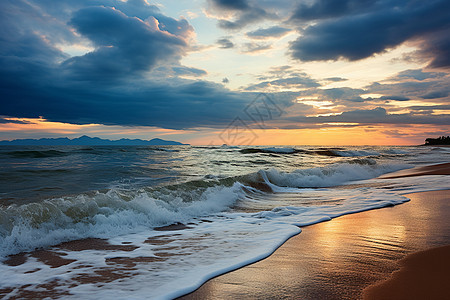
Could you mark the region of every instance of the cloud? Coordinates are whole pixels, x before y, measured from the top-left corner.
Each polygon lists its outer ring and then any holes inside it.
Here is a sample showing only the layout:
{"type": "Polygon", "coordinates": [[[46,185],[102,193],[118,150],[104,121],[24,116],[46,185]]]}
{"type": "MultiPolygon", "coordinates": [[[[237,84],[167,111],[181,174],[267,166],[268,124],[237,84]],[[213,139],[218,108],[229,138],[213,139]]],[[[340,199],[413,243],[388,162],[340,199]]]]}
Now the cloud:
{"type": "Polygon", "coordinates": [[[273,14],[269,13],[265,10],[259,7],[253,7],[253,8],[246,10],[239,14],[239,16],[233,21],[222,19],[218,21],[218,26],[223,29],[230,30],[237,30],[241,29],[250,24],[267,19],[274,19],[277,17],[273,14]]]}
{"type": "Polygon", "coordinates": [[[223,29],[236,31],[243,28],[250,24],[256,23],[268,19],[273,19],[271,20],[279,19],[277,13],[284,5],[278,5],[278,9],[271,1],[241,0],[208,0],[209,8],[207,9],[208,14],[218,19],[218,26],[223,29]]]}
{"type": "Polygon", "coordinates": [[[430,99],[443,98],[448,97],[450,91],[449,84],[449,79],[450,78],[446,77],[439,80],[425,81],[407,81],[391,83],[380,83],[376,82],[370,85],[365,88],[366,93],[371,93],[387,95],[395,95],[396,97],[400,97],[412,99],[430,99]]]}
{"type": "Polygon", "coordinates": [[[77,124],[88,124],[92,123],[110,125],[141,126],[154,126],[173,129],[179,129],[203,127],[224,127],[234,118],[242,112],[245,107],[256,95],[249,93],[237,93],[231,92],[220,85],[202,81],[172,80],[171,83],[158,83],[146,81],[135,81],[123,82],[115,86],[110,86],[62,83],[44,86],[28,84],[19,88],[7,90],[1,85],[2,101],[1,113],[8,116],[35,118],[43,115],[49,121],[77,124]]]}
{"type": "Polygon", "coordinates": [[[250,42],[252,43],[247,43],[243,44],[243,47],[242,52],[245,53],[252,53],[264,51],[272,48],[272,45],[269,43],[258,43],[250,42]]]}
{"type": "Polygon", "coordinates": [[[293,67],[288,65],[283,65],[285,66],[281,66],[271,67],[270,69],[267,73],[256,76],[258,80],[264,80],[271,79],[271,80],[285,77],[300,76],[308,76],[304,73],[297,73],[297,70],[293,69],[293,67]]]}
{"type": "Polygon", "coordinates": [[[402,101],[407,101],[411,99],[409,98],[404,96],[398,95],[391,95],[389,96],[382,96],[376,99],[377,100],[385,100],[402,101]]]}
{"type": "MultiPolygon", "coordinates": [[[[181,65],[180,60],[187,52],[194,30],[185,19],[176,20],[163,15],[153,6],[147,5],[145,1],[62,1],[53,2],[44,0],[29,7],[28,2],[16,1],[5,1],[0,3],[0,13],[17,11],[16,18],[9,17],[3,28],[0,32],[0,114],[4,116],[35,118],[43,116],[46,120],[76,124],[94,124],[137,126],[153,126],[176,129],[206,127],[223,127],[236,117],[255,96],[253,93],[239,93],[230,91],[220,84],[197,80],[187,80],[169,76],[178,75],[200,76],[207,73],[203,70],[181,65]],[[56,46],[62,39],[68,44],[88,42],[95,49],[83,55],[71,57],[56,46]],[[53,27],[41,32],[34,25],[48,21],[53,27]],[[57,41],[46,37],[54,32],[64,32],[57,41]]],[[[286,106],[291,102],[285,101],[286,106]]]]}
{"type": "Polygon", "coordinates": [[[421,98],[426,99],[435,99],[448,97],[450,92],[450,89],[447,88],[446,90],[442,90],[434,91],[428,93],[421,96],[421,98]]]}
{"type": "Polygon", "coordinates": [[[76,12],[70,22],[77,32],[90,40],[97,49],[82,56],[73,57],[65,61],[62,66],[72,77],[95,80],[109,80],[129,74],[148,71],[160,61],[174,60],[178,61],[184,54],[188,45],[185,38],[193,30],[184,19],[178,23],[186,30],[176,35],[160,29],[160,23],[155,17],[149,16],[146,22],[137,18],[128,16],[114,8],[106,7],[88,7],[76,12]]]}
{"type": "Polygon", "coordinates": [[[6,117],[0,116],[0,124],[30,124],[30,122],[28,121],[15,120],[9,119],[6,117]]]}
{"type": "MultiPolygon", "coordinates": [[[[431,59],[429,67],[434,68],[439,68],[450,69],[450,30],[449,23],[445,24],[446,28],[436,32],[421,36],[422,41],[421,45],[421,49],[419,52],[423,57],[431,59]]],[[[450,8],[448,6],[445,8],[448,12],[450,8]]]]}
{"type": "Polygon", "coordinates": [[[323,96],[327,99],[335,100],[339,99],[340,100],[355,101],[356,99],[358,103],[361,100],[360,95],[366,92],[362,89],[355,89],[347,87],[342,87],[344,88],[336,88],[324,89],[320,91],[323,96]]]}
{"type": "Polygon", "coordinates": [[[450,105],[431,105],[429,106],[409,106],[408,108],[409,110],[420,111],[427,111],[444,110],[450,110],[450,105]]]}
{"type": "Polygon", "coordinates": [[[373,7],[378,1],[374,0],[318,0],[311,2],[300,2],[298,6],[291,17],[291,20],[300,21],[305,21],[320,20],[339,17],[344,16],[348,14],[352,14],[365,12],[370,11],[373,7]]]}
{"type": "Polygon", "coordinates": [[[346,59],[352,61],[363,59],[378,53],[382,53],[407,41],[414,41],[418,43],[423,55],[429,55],[432,60],[429,66],[449,68],[450,46],[450,21],[448,14],[450,3],[444,0],[421,2],[413,0],[407,1],[394,0],[386,1],[344,1],[342,6],[338,6],[342,1],[329,1],[317,0],[310,6],[300,5],[296,12],[292,15],[291,21],[300,25],[305,24],[305,20],[314,22],[302,31],[302,35],[290,45],[290,49],[292,57],[304,61],[314,61],[346,59]]]}
{"type": "Polygon", "coordinates": [[[219,48],[223,49],[227,49],[234,48],[235,45],[234,44],[230,39],[226,38],[222,38],[218,40],[217,41],[218,46],[219,44],[219,48]]]}
{"type": "Polygon", "coordinates": [[[379,107],[371,109],[346,111],[334,116],[328,116],[306,117],[302,116],[285,118],[285,121],[291,122],[308,123],[357,123],[362,125],[367,124],[425,124],[446,125],[450,125],[450,121],[447,115],[436,115],[432,116],[428,115],[417,115],[413,113],[397,114],[389,114],[385,108],[379,107]]]}
{"type": "Polygon", "coordinates": [[[175,75],[180,76],[186,75],[189,76],[200,77],[205,75],[208,73],[204,70],[191,67],[180,66],[177,66],[172,68],[173,72],[174,70],[175,75]]]}
{"type": "Polygon", "coordinates": [[[396,76],[392,78],[393,80],[412,79],[419,80],[417,81],[422,81],[427,79],[431,79],[444,77],[447,73],[439,72],[424,72],[423,70],[419,69],[410,69],[401,72],[396,75],[396,76]]]}
{"type": "Polygon", "coordinates": [[[231,10],[247,10],[249,7],[249,5],[246,0],[212,0],[211,2],[219,8],[231,10]]]}
{"type": "Polygon", "coordinates": [[[450,89],[450,78],[447,73],[441,72],[426,72],[417,68],[416,70],[405,70],[389,78],[383,82],[375,82],[366,87],[367,93],[375,93],[384,94],[384,96],[379,98],[381,100],[391,100],[404,101],[412,99],[441,99],[441,101],[449,101],[450,89]]]}
{"type": "Polygon", "coordinates": [[[245,89],[250,91],[273,87],[280,88],[278,87],[299,88],[311,88],[318,87],[321,85],[316,81],[305,74],[302,76],[285,78],[268,81],[264,81],[260,83],[249,86],[245,89]]]}
{"type": "Polygon", "coordinates": [[[255,39],[259,39],[276,38],[281,37],[285,35],[292,30],[290,29],[278,26],[274,26],[268,28],[260,29],[246,33],[247,37],[255,39]]]}
{"type": "MultiPolygon", "coordinates": [[[[393,77],[360,89],[345,88],[323,89],[318,81],[292,66],[279,66],[257,77],[257,83],[247,87],[247,92],[234,92],[225,88],[226,80],[219,84],[198,80],[186,80],[179,76],[200,77],[207,74],[205,70],[182,65],[181,60],[193,47],[194,29],[184,18],[176,19],[163,15],[159,9],[143,0],[117,1],[109,0],[19,1],[5,0],[0,3],[0,116],[0,123],[9,122],[6,116],[35,118],[41,116],[50,121],[78,124],[95,124],[137,126],[153,126],[176,129],[207,127],[224,127],[237,116],[241,116],[243,108],[256,97],[255,91],[271,87],[282,108],[289,107],[289,115],[306,124],[331,120],[354,122],[408,122],[427,122],[444,123],[445,117],[438,114],[443,110],[448,110],[449,78],[446,73],[420,70],[407,70],[393,77]],[[406,101],[432,98],[436,108],[411,108],[408,114],[389,114],[386,109],[392,112],[405,112],[390,103],[385,107],[374,110],[383,101],[406,101]],[[305,113],[318,114],[318,108],[293,101],[301,97],[330,102],[325,112],[339,113],[346,112],[334,117],[304,117],[305,113]],[[64,52],[62,45],[83,46],[91,52],[73,56],[64,52]],[[376,98],[361,98],[368,93],[381,94],[376,98]],[[276,90],[296,90],[283,93],[276,90]]],[[[276,19],[276,1],[270,0],[250,1],[223,1],[222,5],[228,5],[231,17],[226,20],[240,28],[258,20],[276,19]]],[[[310,38],[311,28],[324,28],[351,19],[370,19],[385,6],[382,1],[372,7],[377,8],[360,15],[360,7],[353,9],[350,4],[355,2],[347,1],[349,9],[332,16],[324,14],[311,25],[308,20],[291,20],[291,22],[307,22],[304,38],[310,38]]],[[[240,50],[248,54],[270,49],[271,44],[257,41],[243,45],[240,50]]],[[[252,31],[254,36],[271,37],[282,27],[275,26],[252,31]]],[[[223,48],[235,47],[230,37],[224,37],[217,42],[223,48]]],[[[424,46],[432,37],[417,36],[424,46]]],[[[416,8],[418,12],[431,5],[427,1],[416,8]]],[[[322,80],[337,82],[346,79],[333,77],[322,80]]],[[[408,10],[400,5],[398,15],[408,10]]],[[[387,28],[384,23],[379,22],[380,30],[387,28]]],[[[439,13],[435,23],[441,23],[439,13]]],[[[282,3],[283,9],[287,10],[287,3],[282,3]]],[[[338,25],[333,34],[340,33],[338,25]]],[[[339,47],[328,51],[341,51],[339,47]]],[[[365,38],[372,42],[370,35],[365,38]]]]}
{"type": "Polygon", "coordinates": [[[330,78],[325,78],[322,80],[334,82],[339,82],[346,81],[349,79],[338,77],[328,77],[330,78]]]}

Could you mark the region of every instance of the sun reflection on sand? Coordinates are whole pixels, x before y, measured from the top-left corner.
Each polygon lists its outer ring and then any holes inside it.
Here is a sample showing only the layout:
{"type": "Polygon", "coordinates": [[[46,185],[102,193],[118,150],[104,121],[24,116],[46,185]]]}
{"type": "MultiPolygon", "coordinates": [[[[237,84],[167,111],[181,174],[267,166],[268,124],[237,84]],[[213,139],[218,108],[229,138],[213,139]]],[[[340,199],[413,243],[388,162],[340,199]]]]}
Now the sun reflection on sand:
{"type": "Polygon", "coordinates": [[[248,297],[259,298],[289,298],[306,299],[357,298],[365,287],[386,277],[398,267],[396,262],[408,253],[447,244],[450,240],[450,196],[449,191],[438,191],[406,195],[411,201],[398,206],[374,210],[345,216],[326,222],[304,227],[302,233],[288,241],[269,258],[254,264],[216,278],[205,284],[196,292],[181,299],[222,298],[248,297]]]}

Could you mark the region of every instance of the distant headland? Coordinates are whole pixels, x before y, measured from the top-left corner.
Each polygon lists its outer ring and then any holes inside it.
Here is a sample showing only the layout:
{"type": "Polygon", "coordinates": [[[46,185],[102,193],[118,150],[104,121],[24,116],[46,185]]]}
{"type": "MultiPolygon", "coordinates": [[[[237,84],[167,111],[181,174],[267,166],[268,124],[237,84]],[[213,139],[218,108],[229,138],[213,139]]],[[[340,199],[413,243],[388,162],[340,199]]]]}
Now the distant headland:
{"type": "Polygon", "coordinates": [[[430,145],[431,146],[450,145],[450,136],[440,136],[442,137],[434,138],[427,138],[424,145],[426,146],[430,145]]]}
{"type": "Polygon", "coordinates": [[[116,145],[125,146],[127,145],[132,146],[140,146],[183,145],[189,145],[174,141],[170,141],[156,138],[150,140],[132,139],[125,139],[115,140],[103,139],[96,137],[90,137],[85,135],[78,138],[70,139],[66,137],[64,138],[52,138],[30,139],[18,139],[10,141],[4,140],[0,141],[0,145],[44,145],[51,146],[68,145],[91,146],[112,146],[116,145]]]}

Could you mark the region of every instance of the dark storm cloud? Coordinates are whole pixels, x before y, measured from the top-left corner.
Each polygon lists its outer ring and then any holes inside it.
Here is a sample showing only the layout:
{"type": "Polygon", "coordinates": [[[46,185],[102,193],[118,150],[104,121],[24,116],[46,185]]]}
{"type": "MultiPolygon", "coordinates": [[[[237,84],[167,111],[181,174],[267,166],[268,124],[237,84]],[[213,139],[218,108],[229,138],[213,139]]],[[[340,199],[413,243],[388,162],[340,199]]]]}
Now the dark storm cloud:
{"type": "Polygon", "coordinates": [[[108,125],[130,125],[155,126],[167,128],[178,129],[207,126],[218,127],[226,125],[244,109],[245,105],[249,103],[255,95],[251,94],[238,94],[229,91],[217,84],[213,84],[201,81],[195,82],[177,80],[171,84],[160,84],[130,81],[114,87],[107,88],[103,86],[80,84],[67,85],[67,83],[55,84],[44,86],[28,85],[21,89],[7,89],[3,86],[0,87],[3,98],[10,101],[3,101],[1,109],[3,115],[36,118],[43,115],[49,121],[65,122],[79,124],[98,123],[108,125]]]}
{"type": "Polygon", "coordinates": [[[248,25],[267,19],[277,19],[276,9],[273,9],[274,4],[269,1],[243,0],[209,0],[210,9],[221,14],[225,11],[233,14],[233,20],[226,18],[218,19],[218,26],[223,29],[230,30],[238,30],[243,28],[248,25]],[[267,6],[272,12],[271,12],[263,6],[267,6]]]}
{"type": "Polygon", "coordinates": [[[245,10],[249,8],[249,6],[246,0],[212,0],[213,3],[218,7],[231,10],[245,10]]]}
{"type": "Polygon", "coordinates": [[[82,79],[103,80],[108,80],[118,77],[122,78],[126,74],[133,74],[151,69],[157,62],[170,59],[180,59],[187,47],[187,43],[182,37],[173,35],[159,29],[157,19],[150,17],[148,24],[137,18],[127,16],[123,13],[113,8],[101,7],[91,7],[76,11],[70,23],[77,31],[92,42],[97,49],[82,56],[70,58],[64,62],[63,67],[72,75],[82,79]]]}
{"type": "Polygon", "coordinates": [[[260,29],[246,33],[246,34],[249,38],[258,39],[263,39],[277,37],[281,37],[285,35],[292,30],[287,28],[276,26],[260,29]]]}
{"type": "MultiPolygon", "coordinates": [[[[174,75],[202,76],[205,71],[180,65],[180,60],[189,48],[189,42],[194,30],[185,19],[176,20],[163,15],[155,7],[138,0],[125,2],[117,1],[16,1],[0,2],[0,23],[3,27],[0,33],[0,116],[37,118],[41,116],[47,120],[77,124],[133,125],[154,126],[177,129],[207,126],[223,127],[236,117],[255,96],[251,93],[235,93],[224,88],[222,84],[170,78],[174,75]],[[65,41],[69,44],[88,42],[95,49],[83,55],[71,57],[56,47],[56,43],[65,41]],[[60,33],[58,40],[52,40],[53,33],[60,33]]],[[[285,101],[279,105],[289,105],[291,101],[285,101]]]]}
{"type": "Polygon", "coordinates": [[[423,55],[427,55],[432,59],[431,67],[449,67],[450,47],[450,19],[448,15],[450,8],[450,2],[446,0],[422,1],[413,0],[407,1],[393,0],[383,1],[343,1],[343,6],[338,5],[342,1],[314,1],[311,7],[301,4],[290,20],[300,25],[307,21],[315,22],[302,31],[302,35],[290,45],[291,54],[294,58],[306,61],[347,59],[352,61],[369,57],[377,53],[381,53],[406,41],[414,41],[419,44],[423,55]]]}
{"type": "Polygon", "coordinates": [[[446,90],[433,91],[428,93],[421,96],[421,98],[426,99],[435,99],[448,97],[450,92],[450,89],[447,88],[446,90]]]}
{"type": "Polygon", "coordinates": [[[208,73],[204,70],[190,67],[181,66],[177,66],[179,67],[172,67],[173,72],[174,70],[175,75],[185,75],[199,77],[206,75],[208,73]]]}
{"type": "Polygon", "coordinates": [[[313,2],[308,3],[300,2],[298,6],[292,15],[291,20],[302,21],[306,21],[317,20],[340,17],[349,14],[359,13],[363,12],[370,11],[373,7],[378,1],[374,0],[318,0],[313,2]]]}

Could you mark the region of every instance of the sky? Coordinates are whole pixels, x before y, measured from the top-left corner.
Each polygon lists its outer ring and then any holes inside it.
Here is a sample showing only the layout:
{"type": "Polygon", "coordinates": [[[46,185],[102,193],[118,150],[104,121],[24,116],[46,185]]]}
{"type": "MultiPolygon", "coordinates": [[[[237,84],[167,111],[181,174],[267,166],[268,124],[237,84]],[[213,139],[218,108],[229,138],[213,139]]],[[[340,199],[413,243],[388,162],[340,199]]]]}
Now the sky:
{"type": "Polygon", "coordinates": [[[424,138],[450,134],[450,2],[446,0],[284,0],[168,0],[164,1],[136,0],[1,0],[0,5],[0,139],[95,136],[109,139],[132,138],[150,139],[156,137],[198,145],[245,144],[276,145],[411,145],[424,143],[424,138]]]}

